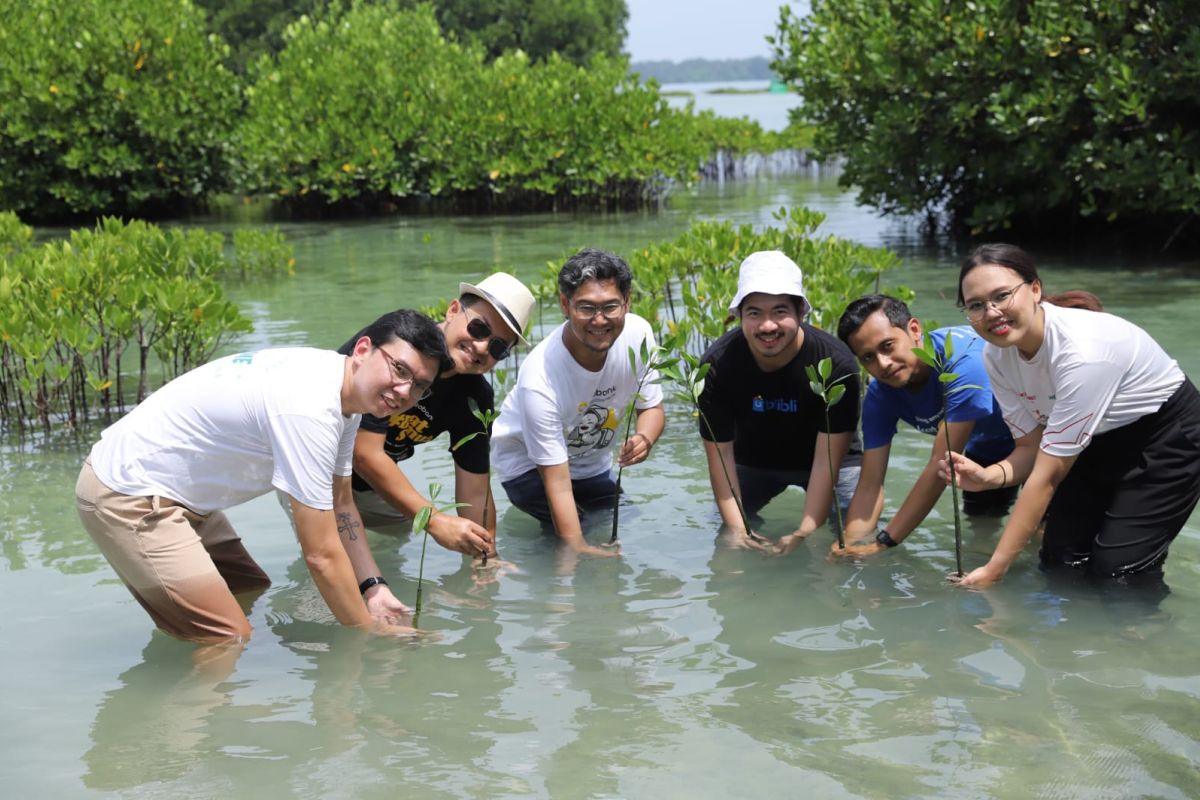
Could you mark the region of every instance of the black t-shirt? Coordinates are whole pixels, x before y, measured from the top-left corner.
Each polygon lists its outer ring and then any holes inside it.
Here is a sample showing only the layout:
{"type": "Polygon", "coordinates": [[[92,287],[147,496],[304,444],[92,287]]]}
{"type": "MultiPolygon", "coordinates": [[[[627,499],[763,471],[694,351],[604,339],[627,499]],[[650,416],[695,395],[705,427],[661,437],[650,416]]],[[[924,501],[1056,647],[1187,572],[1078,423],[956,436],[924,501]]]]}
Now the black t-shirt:
{"type": "MultiPolygon", "coordinates": [[[[397,462],[410,458],[416,446],[432,440],[442,433],[449,431],[448,449],[465,437],[482,429],[482,425],[471,411],[467,398],[473,398],[481,411],[491,411],[494,406],[494,393],[488,381],[482,375],[455,375],[448,378],[437,378],[432,385],[432,395],[407,411],[385,418],[367,414],[362,415],[360,429],[385,434],[384,450],[391,459],[397,462]]],[[[451,453],[456,465],[470,473],[485,474],[489,471],[489,439],[481,434],[451,453]]],[[[352,481],[355,491],[370,491],[372,486],[355,471],[352,481]]],[[[337,351],[348,356],[360,336],[356,335],[337,351]]]]}
{"type": "Polygon", "coordinates": [[[803,343],[797,357],[780,369],[769,373],[759,369],[740,327],[723,335],[706,352],[701,361],[711,363],[699,404],[703,416],[699,421],[701,436],[708,441],[733,442],[735,462],[747,466],[769,469],[808,471],[812,466],[817,432],[855,432],[850,449],[842,463],[846,466],[861,464],[861,444],[857,431],[860,402],[859,366],[848,348],[834,336],[802,323],[803,343]],[[824,402],[811,390],[805,368],[827,357],[832,359],[831,381],[844,375],[849,377],[840,383],[846,387],[842,399],[829,410],[830,430],[826,431],[824,402]],[[713,426],[710,434],[704,420],[713,426]]]}

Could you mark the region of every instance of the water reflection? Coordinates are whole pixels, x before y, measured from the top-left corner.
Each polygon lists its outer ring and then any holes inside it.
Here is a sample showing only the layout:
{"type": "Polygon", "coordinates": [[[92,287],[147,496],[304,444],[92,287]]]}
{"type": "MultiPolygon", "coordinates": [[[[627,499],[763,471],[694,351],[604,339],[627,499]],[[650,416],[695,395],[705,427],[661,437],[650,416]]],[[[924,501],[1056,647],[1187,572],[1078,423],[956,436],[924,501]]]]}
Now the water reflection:
{"type": "MultiPolygon", "coordinates": [[[[230,513],[274,585],[250,610],[256,634],[227,675],[203,675],[192,665],[193,648],[157,634],[87,540],[69,500],[82,455],[100,427],[0,451],[0,598],[6,609],[0,679],[8,693],[0,709],[5,787],[10,795],[103,793],[131,796],[387,796],[410,788],[420,797],[504,796],[741,797],[787,792],[830,797],[1193,797],[1200,772],[1200,618],[1200,530],[1194,521],[1178,536],[1166,569],[1171,592],[1156,602],[1062,583],[1038,570],[1031,551],[994,590],[968,593],[944,584],[954,560],[950,510],[945,501],[898,549],[859,561],[827,558],[832,535],[822,529],[786,560],[723,548],[694,421],[685,408],[670,406],[667,430],[650,461],[624,478],[630,513],[622,512],[623,558],[564,563],[535,522],[500,502],[500,554],[521,570],[483,583],[461,556],[431,546],[425,564],[428,604],[422,620],[439,638],[419,645],[362,636],[334,625],[305,571],[293,534],[272,498],[259,498],[230,513]]],[[[807,203],[830,213],[825,231],[898,247],[906,260],[900,279],[921,292],[913,310],[925,317],[952,322],[957,253],[952,242],[928,250],[915,226],[877,220],[826,180],[803,179],[705,187],[679,194],[665,212],[413,218],[287,225],[297,243],[298,277],[234,285],[233,293],[259,330],[231,347],[295,344],[337,345],[366,318],[402,303],[432,303],[457,282],[511,266],[529,280],[578,244],[597,244],[621,251],[679,234],[693,219],[724,218],[767,225],[776,206],[807,203]]],[[[1087,285],[1115,312],[1145,326],[1194,377],[1200,370],[1191,310],[1200,298],[1200,283],[1185,264],[1049,253],[1041,258],[1053,291],[1087,285]]],[[[372,531],[370,543],[399,598],[415,599],[420,539],[372,531]]],[[[887,495],[901,498],[928,456],[928,438],[901,433],[894,442],[887,495]]],[[[1000,533],[996,520],[971,519],[965,532],[966,564],[983,563],[1000,533]]],[[[453,477],[437,443],[405,465],[417,487],[453,477]]],[[[803,506],[795,492],[768,507],[767,534],[790,532],[803,506]]],[[[589,535],[607,540],[607,520],[598,517],[589,535]]]]}

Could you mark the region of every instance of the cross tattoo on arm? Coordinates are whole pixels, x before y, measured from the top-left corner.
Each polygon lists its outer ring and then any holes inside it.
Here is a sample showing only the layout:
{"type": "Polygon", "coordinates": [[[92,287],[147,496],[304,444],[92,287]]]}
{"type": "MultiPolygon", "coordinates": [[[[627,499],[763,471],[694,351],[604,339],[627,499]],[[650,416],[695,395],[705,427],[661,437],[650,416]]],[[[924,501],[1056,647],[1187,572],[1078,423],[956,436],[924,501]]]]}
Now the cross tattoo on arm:
{"type": "Polygon", "coordinates": [[[338,534],[344,536],[352,542],[358,538],[357,529],[361,527],[361,523],[353,518],[352,514],[348,512],[338,512],[336,515],[338,534]]]}

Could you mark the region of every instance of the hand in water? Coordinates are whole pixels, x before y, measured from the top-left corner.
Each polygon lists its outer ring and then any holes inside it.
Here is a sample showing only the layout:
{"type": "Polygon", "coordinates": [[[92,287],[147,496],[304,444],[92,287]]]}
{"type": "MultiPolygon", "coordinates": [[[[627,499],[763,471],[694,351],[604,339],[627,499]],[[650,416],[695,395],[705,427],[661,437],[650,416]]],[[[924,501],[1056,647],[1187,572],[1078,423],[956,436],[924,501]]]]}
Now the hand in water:
{"type": "Polygon", "coordinates": [[[387,586],[380,584],[368,589],[365,600],[368,611],[374,619],[381,623],[393,625],[407,625],[411,618],[411,609],[397,599],[387,586]]]}

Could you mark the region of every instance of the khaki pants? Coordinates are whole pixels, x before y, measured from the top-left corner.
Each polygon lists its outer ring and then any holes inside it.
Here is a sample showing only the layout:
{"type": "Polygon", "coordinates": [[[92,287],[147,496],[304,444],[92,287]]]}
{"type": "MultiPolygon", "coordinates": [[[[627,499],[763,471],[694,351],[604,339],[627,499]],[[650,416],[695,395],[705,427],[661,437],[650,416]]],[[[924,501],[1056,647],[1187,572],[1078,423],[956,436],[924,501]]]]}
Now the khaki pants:
{"type": "Polygon", "coordinates": [[[88,460],[82,467],[76,487],[76,507],[86,530],[137,601],[144,607],[159,628],[178,638],[203,642],[224,641],[248,637],[252,628],[233,593],[265,590],[270,584],[269,578],[247,553],[237,533],[222,512],[201,515],[168,498],[156,496],[138,497],[114,492],[98,479],[88,460]]]}

